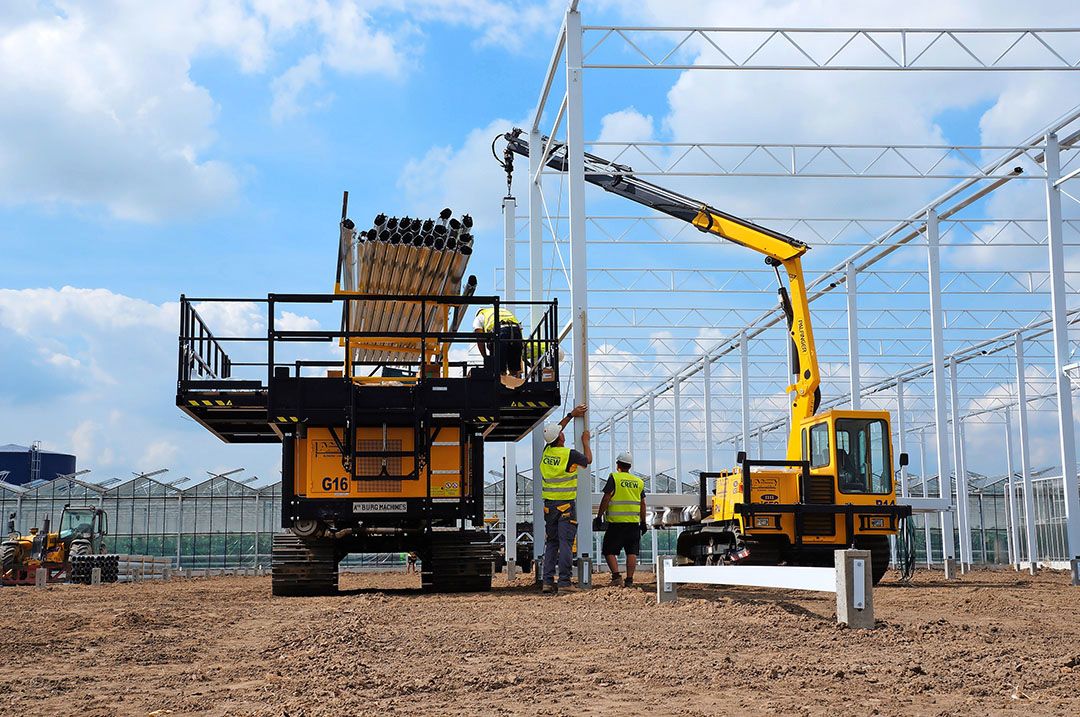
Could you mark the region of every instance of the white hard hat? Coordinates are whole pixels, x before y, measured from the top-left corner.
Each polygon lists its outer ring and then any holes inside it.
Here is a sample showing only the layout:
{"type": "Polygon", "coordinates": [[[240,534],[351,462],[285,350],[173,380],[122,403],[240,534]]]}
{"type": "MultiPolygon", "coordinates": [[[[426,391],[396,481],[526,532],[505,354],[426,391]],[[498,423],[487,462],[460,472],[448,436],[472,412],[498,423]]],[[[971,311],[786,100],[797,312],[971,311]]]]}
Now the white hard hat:
{"type": "Polygon", "coordinates": [[[562,427],[557,423],[549,423],[544,426],[543,433],[544,440],[546,444],[550,444],[557,440],[562,431],[562,427]]]}
{"type": "Polygon", "coordinates": [[[617,456],[616,462],[624,464],[629,466],[633,464],[633,459],[631,453],[627,451],[624,451],[617,456]]]}

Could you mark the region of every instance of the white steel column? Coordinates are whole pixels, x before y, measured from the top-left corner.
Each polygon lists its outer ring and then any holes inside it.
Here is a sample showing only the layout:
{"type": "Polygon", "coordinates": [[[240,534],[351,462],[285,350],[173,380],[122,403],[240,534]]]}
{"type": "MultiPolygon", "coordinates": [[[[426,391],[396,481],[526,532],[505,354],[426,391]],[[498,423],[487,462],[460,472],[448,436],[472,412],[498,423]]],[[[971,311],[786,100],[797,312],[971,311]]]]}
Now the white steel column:
{"type": "MultiPolygon", "coordinates": [[[[507,579],[511,581],[515,578],[517,535],[517,462],[516,442],[506,441],[504,447],[504,539],[507,579]]],[[[505,196],[502,205],[504,224],[504,300],[508,302],[516,301],[516,199],[512,196],[505,196]]]]}
{"type": "Polygon", "coordinates": [[[634,429],[635,417],[633,408],[627,410],[627,441],[626,450],[631,451],[635,444],[634,429]]]}
{"type": "Polygon", "coordinates": [[[861,396],[857,314],[857,277],[854,265],[849,262],[846,266],[846,286],[848,343],[850,374],[851,409],[858,411],[861,407],[861,396]]]}
{"type": "MultiPolygon", "coordinates": [[[[566,48],[566,94],[567,174],[570,254],[570,299],[571,305],[574,403],[587,404],[589,383],[587,292],[586,217],[584,183],[584,141],[582,45],[581,16],[572,5],[565,18],[566,48]]],[[[592,529],[592,468],[579,469],[577,502],[578,526],[578,553],[586,558],[593,542],[592,529]]],[[[588,429],[588,415],[573,420],[573,438],[579,442],[581,434],[588,429]]]]}
{"type": "Polygon", "coordinates": [[[609,472],[614,472],[616,469],[616,457],[618,453],[616,445],[616,424],[613,417],[608,430],[609,444],[609,472]]]}
{"type": "MultiPolygon", "coordinates": [[[[952,499],[951,485],[945,471],[947,450],[946,424],[948,419],[946,414],[944,349],[943,342],[943,314],[941,298],[940,257],[938,216],[936,210],[927,212],[926,232],[927,242],[929,298],[930,308],[934,398],[936,460],[939,480],[939,497],[952,499]]],[[[952,513],[946,509],[941,514],[943,560],[955,559],[955,552],[952,513]]]]}
{"type": "Polygon", "coordinates": [[[746,452],[748,457],[750,454],[749,448],[750,432],[749,423],[750,419],[749,376],[748,343],[747,334],[745,330],[740,333],[740,372],[741,394],[741,419],[742,441],[741,450],[746,452]]]}
{"type": "Polygon", "coordinates": [[[655,400],[653,394],[648,395],[648,419],[649,441],[650,465],[650,489],[654,492],[660,492],[656,485],[657,463],[656,455],[657,449],[656,432],[655,400]]]}
{"type": "Polygon", "coordinates": [[[1020,466],[1024,491],[1024,505],[1027,551],[1030,573],[1035,574],[1037,567],[1037,541],[1034,517],[1035,516],[1032,480],[1030,465],[1030,440],[1028,431],[1026,385],[1026,374],[1023,337],[1018,331],[1015,342],[1015,349],[1017,384],[1017,400],[1019,447],[1020,466]]]}
{"type": "MultiPolygon", "coordinates": [[[[906,440],[904,393],[904,383],[903,379],[898,379],[896,384],[897,394],[897,412],[898,454],[903,454],[906,450],[906,440]]],[[[903,497],[907,497],[909,493],[906,467],[900,465],[900,492],[903,497]]]]}
{"type": "MultiPolygon", "coordinates": [[[[927,467],[927,460],[926,437],[924,429],[919,429],[920,458],[920,469],[922,476],[922,497],[929,497],[929,492],[928,483],[929,479],[929,475],[927,467]]],[[[933,567],[932,533],[930,525],[929,514],[924,514],[923,519],[925,554],[927,566],[929,568],[933,567]]]]}
{"type": "Polygon", "coordinates": [[[1006,506],[1007,528],[1007,543],[1009,554],[1009,562],[1015,569],[1019,571],[1019,548],[1017,520],[1017,512],[1015,504],[1015,474],[1013,460],[1011,411],[1007,406],[1004,411],[1005,442],[1007,477],[1006,486],[1007,495],[1006,506]]]}
{"type": "Polygon", "coordinates": [[[676,378],[673,382],[673,417],[674,465],[675,481],[674,492],[678,494],[682,494],[682,474],[683,470],[682,455],[682,436],[681,413],[681,394],[680,381],[676,378]]]}
{"type": "Polygon", "coordinates": [[[957,500],[957,518],[959,533],[960,564],[962,569],[969,569],[971,564],[971,538],[968,517],[968,500],[967,479],[962,446],[962,420],[960,416],[957,384],[956,359],[951,357],[949,364],[950,390],[950,403],[952,419],[952,432],[954,478],[957,500]]]}
{"type": "Polygon", "coordinates": [[[703,359],[702,375],[703,379],[703,401],[705,444],[705,469],[708,473],[714,470],[713,454],[714,450],[713,443],[711,378],[711,365],[708,354],[703,359]]]}
{"type": "MultiPolygon", "coordinates": [[[[540,180],[541,152],[529,152],[529,238],[530,260],[530,300],[534,302],[543,301],[543,227],[542,222],[543,204],[540,180]]],[[[532,431],[532,448],[531,463],[533,510],[533,552],[535,561],[540,559],[544,548],[545,534],[539,465],[544,447],[543,426],[539,425],[532,431]]],[[[542,322],[543,310],[539,304],[533,304],[531,311],[531,322],[534,330],[542,322]]],[[[529,131],[529,147],[540,147],[541,132],[535,126],[529,131]]],[[[537,569],[535,573],[539,579],[540,573],[537,569]]]]}
{"type": "MultiPolygon", "coordinates": [[[[1046,191],[1051,304],[1051,321],[1053,328],[1054,356],[1054,373],[1058,406],[1058,418],[1060,459],[1062,467],[1068,558],[1080,561],[1080,492],[1078,488],[1074,421],[1070,379],[1062,369],[1070,361],[1067,310],[1061,193],[1056,183],[1060,176],[1060,146],[1056,134],[1050,133],[1045,140],[1046,191]]],[[[1074,585],[1080,584],[1075,568],[1072,581],[1074,585]]]]}

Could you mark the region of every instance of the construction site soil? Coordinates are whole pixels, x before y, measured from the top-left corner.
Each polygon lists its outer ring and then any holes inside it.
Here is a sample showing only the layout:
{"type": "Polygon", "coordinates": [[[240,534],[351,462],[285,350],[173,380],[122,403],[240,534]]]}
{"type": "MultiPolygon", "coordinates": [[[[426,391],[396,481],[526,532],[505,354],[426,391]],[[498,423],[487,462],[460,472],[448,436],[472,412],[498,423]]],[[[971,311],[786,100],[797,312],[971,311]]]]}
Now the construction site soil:
{"type": "Polygon", "coordinates": [[[227,577],[107,585],[4,588],[0,653],[0,715],[260,715],[291,716],[394,714],[456,715],[805,714],[915,715],[1080,714],[1080,592],[1061,574],[1024,575],[1008,571],[976,571],[949,585],[936,573],[921,573],[911,586],[898,585],[889,577],[874,593],[878,628],[858,631],[836,625],[833,595],[752,589],[684,588],[677,603],[657,606],[651,584],[544,597],[524,578],[509,586],[501,576],[489,594],[430,595],[419,592],[419,577],[400,573],[343,574],[340,597],[271,598],[268,577],[227,577]]]}

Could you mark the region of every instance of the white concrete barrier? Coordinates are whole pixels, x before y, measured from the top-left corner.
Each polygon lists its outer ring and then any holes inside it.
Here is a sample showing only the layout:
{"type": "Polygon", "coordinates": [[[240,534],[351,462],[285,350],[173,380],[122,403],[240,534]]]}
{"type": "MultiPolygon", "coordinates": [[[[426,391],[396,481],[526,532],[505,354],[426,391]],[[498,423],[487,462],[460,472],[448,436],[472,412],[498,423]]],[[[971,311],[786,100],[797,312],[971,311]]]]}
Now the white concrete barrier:
{"type": "Polygon", "coordinates": [[[737,565],[677,566],[673,557],[661,557],[656,564],[657,603],[671,602],[677,599],[677,584],[699,584],[773,588],[835,593],[837,597],[837,621],[850,627],[869,628],[874,627],[871,559],[869,551],[851,550],[835,551],[835,564],[833,568],[790,566],[741,566],[737,565]]]}

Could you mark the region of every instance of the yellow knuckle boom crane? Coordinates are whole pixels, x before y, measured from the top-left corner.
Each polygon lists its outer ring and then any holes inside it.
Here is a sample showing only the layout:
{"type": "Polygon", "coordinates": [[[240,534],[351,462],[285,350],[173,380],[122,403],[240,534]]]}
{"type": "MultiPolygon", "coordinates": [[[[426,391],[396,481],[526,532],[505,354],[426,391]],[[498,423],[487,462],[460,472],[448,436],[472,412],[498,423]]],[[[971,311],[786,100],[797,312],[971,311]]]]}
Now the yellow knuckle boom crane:
{"type": "MultiPolygon", "coordinates": [[[[911,515],[911,507],[897,505],[893,478],[890,418],[886,411],[830,409],[819,414],[821,379],[801,258],[811,247],[798,240],[634,176],[631,168],[588,153],[584,155],[585,181],[624,198],[686,222],[704,231],[762,254],[777,274],[780,306],[785,315],[792,347],[790,423],[786,460],[752,460],[740,451],[736,469],[701,475],[700,519],[689,522],[679,537],[678,550],[681,562],[699,564],[768,564],[833,565],[833,550],[853,545],[871,551],[874,583],[880,580],[889,565],[889,537],[898,534],[901,521],[911,515]],[[708,481],[715,480],[714,490],[708,491],[708,481]],[[780,267],[788,279],[785,287],[780,267]]],[[[529,146],[522,130],[515,129],[502,135],[507,143],[503,163],[509,177],[514,155],[529,156],[529,146]]],[[[554,169],[567,171],[566,145],[543,138],[543,145],[549,149],[543,163],[554,169]]],[[[901,453],[900,464],[906,466],[907,456],[901,453]]]]}

